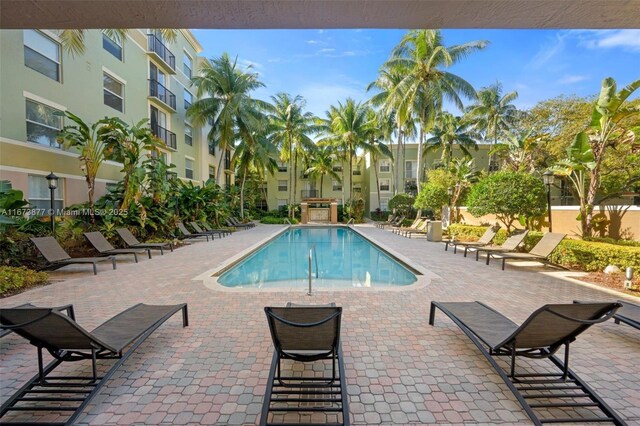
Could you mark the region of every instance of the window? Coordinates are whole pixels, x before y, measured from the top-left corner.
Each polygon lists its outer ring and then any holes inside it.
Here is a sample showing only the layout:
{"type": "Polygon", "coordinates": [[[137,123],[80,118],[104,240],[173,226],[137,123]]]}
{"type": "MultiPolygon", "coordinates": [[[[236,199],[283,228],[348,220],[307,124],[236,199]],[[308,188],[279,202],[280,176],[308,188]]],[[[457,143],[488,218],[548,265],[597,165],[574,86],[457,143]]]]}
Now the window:
{"type": "Polygon", "coordinates": [[[333,171],[336,172],[341,172],[342,170],[342,165],[333,165],[333,171]]]}
{"type": "Polygon", "coordinates": [[[287,172],[288,169],[287,164],[281,163],[283,162],[278,162],[278,172],[287,172]]]}
{"type": "Polygon", "coordinates": [[[410,179],[416,179],[417,177],[417,161],[405,161],[405,178],[410,179]]]}
{"type": "Polygon", "coordinates": [[[277,208],[282,207],[287,205],[287,200],[285,199],[278,199],[277,202],[277,208]]]}
{"type": "Polygon", "coordinates": [[[225,150],[225,155],[224,160],[225,170],[231,170],[231,153],[229,149],[225,150]]]}
{"type": "Polygon", "coordinates": [[[209,180],[211,180],[215,181],[215,167],[213,166],[208,166],[208,176],[209,180]]]}
{"type": "Polygon", "coordinates": [[[185,177],[189,179],[193,179],[194,174],[193,170],[194,166],[194,162],[192,159],[186,158],[185,159],[185,177]]]}
{"type": "Polygon", "coordinates": [[[388,206],[389,198],[387,198],[381,197],[380,202],[380,209],[384,211],[388,210],[388,206]]]}
{"type": "Polygon", "coordinates": [[[55,114],[60,112],[60,111],[40,103],[27,99],[26,102],[26,119],[27,139],[28,141],[51,147],[59,147],[56,139],[60,131],[63,127],[63,117],[55,114]]]}
{"type": "Polygon", "coordinates": [[[359,167],[355,167],[357,168],[354,168],[352,174],[355,176],[359,176],[361,175],[361,171],[359,167]]]}
{"type": "MultiPolygon", "coordinates": [[[[32,204],[35,209],[44,209],[47,215],[51,207],[50,196],[50,190],[48,186],[48,182],[44,176],[40,175],[28,175],[28,185],[29,197],[28,201],[32,204]]],[[[63,195],[64,178],[59,178],[57,187],[54,191],[54,209],[62,209],[64,204],[63,195]]]]}
{"type": "Polygon", "coordinates": [[[183,58],[183,71],[185,75],[189,78],[193,77],[192,76],[192,58],[185,52],[184,51],[183,58]]]}
{"type": "Polygon", "coordinates": [[[185,110],[189,108],[191,105],[193,101],[193,96],[189,91],[185,90],[184,91],[184,106],[185,110]]]}
{"type": "Polygon", "coordinates": [[[354,192],[357,193],[361,193],[362,191],[361,185],[359,184],[354,184],[353,189],[354,192]]]}
{"type": "Polygon", "coordinates": [[[110,53],[119,60],[122,61],[123,59],[123,54],[122,41],[117,38],[119,37],[113,36],[109,36],[104,31],[102,35],[103,41],[103,48],[110,53]]]}
{"type": "Polygon", "coordinates": [[[185,144],[191,146],[193,145],[192,138],[192,128],[189,124],[185,123],[185,144]]]}
{"type": "Polygon", "coordinates": [[[225,188],[230,188],[231,186],[231,174],[227,173],[225,173],[225,188]]]}
{"type": "Polygon", "coordinates": [[[388,160],[381,160],[379,164],[379,172],[383,173],[390,172],[390,161],[388,160]]]}
{"type": "Polygon", "coordinates": [[[25,66],[30,68],[56,81],[60,81],[60,45],[39,31],[33,30],[24,30],[24,52],[25,66]]]}
{"type": "Polygon", "coordinates": [[[104,104],[109,106],[121,112],[124,112],[124,85],[117,80],[113,77],[106,73],[103,73],[103,84],[104,100],[104,104]]]}
{"type": "Polygon", "coordinates": [[[211,141],[209,141],[208,144],[208,153],[213,156],[215,156],[215,147],[213,142],[211,141]]]}
{"type": "Polygon", "coordinates": [[[288,184],[287,180],[278,180],[278,191],[281,192],[286,192],[288,189],[288,184]]]}
{"type": "Polygon", "coordinates": [[[341,191],[342,189],[342,184],[341,182],[337,180],[333,180],[332,183],[332,187],[333,191],[341,191]]]}
{"type": "Polygon", "coordinates": [[[380,191],[389,191],[390,189],[390,179],[380,179],[379,182],[379,187],[380,191]]]}

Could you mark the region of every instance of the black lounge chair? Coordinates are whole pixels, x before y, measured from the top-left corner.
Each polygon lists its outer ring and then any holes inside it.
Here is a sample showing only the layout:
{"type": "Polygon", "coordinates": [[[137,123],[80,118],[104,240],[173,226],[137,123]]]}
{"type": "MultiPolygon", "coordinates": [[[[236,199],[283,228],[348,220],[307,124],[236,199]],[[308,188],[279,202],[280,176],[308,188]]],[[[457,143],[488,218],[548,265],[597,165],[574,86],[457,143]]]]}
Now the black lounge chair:
{"type": "Polygon", "coordinates": [[[167,246],[173,253],[173,244],[170,242],[146,243],[143,243],[138,240],[129,229],[125,228],[117,228],[116,231],[129,248],[135,248],[159,249],[163,256],[163,251],[167,246]]]}
{"type": "Polygon", "coordinates": [[[388,220],[384,221],[376,222],[375,225],[378,228],[383,228],[385,224],[386,225],[389,225],[394,221],[396,217],[395,214],[390,214],[387,219],[388,220]]]}
{"type": "MultiPolygon", "coordinates": [[[[74,310],[73,305],[70,304],[51,308],[53,310],[59,312],[65,312],[67,316],[68,316],[73,320],[75,320],[75,314],[74,310]]],[[[27,303],[19,305],[10,309],[23,308],[37,308],[33,304],[27,303]]],[[[12,329],[4,329],[0,328],[0,338],[12,333],[12,329]]]]}
{"type": "Polygon", "coordinates": [[[38,373],[4,403],[0,409],[0,420],[8,413],[31,411],[38,412],[57,412],[71,416],[64,424],[72,424],[91,400],[112,375],[143,342],[159,327],[177,312],[182,311],[184,328],[188,325],[187,305],[153,305],[137,304],[110,319],[89,333],[71,318],[52,308],[21,308],[1,309],[0,314],[0,325],[3,329],[12,330],[38,348],[38,373]],[[51,375],[53,371],[64,362],[91,360],[92,372],[91,376],[63,375],[51,375]],[[98,376],[97,363],[99,359],[118,359],[102,376],[98,376]],[[43,365],[43,349],[47,350],[55,359],[47,365],[43,365]]]}
{"type": "Polygon", "coordinates": [[[255,227],[255,224],[252,222],[244,223],[240,221],[240,220],[233,216],[230,216],[229,218],[232,223],[237,226],[245,226],[251,228],[255,227]]]}
{"type": "Polygon", "coordinates": [[[278,425],[291,424],[286,413],[303,413],[326,414],[314,423],[309,423],[309,419],[303,424],[316,424],[349,425],[349,416],[343,358],[340,342],[340,328],[342,308],[334,305],[326,306],[303,306],[288,304],[287,307],[266,307],[265,311],[275,349],[267,383],[267,387],[264,399],[260,425],[278,425]],[[301,362],[311,362],[329,359],[333,363],[331,376],[314,374],[313,377],[295,377],[283,375],[281,365],[283,359],[301,362]]]}
{"type": "Polygon", "coordinates": [[[559,304],[546,305],[535,311],[519,326],[492,308],[479,302],[435,302],[431,303],[429,322],[433,327],[436,307],[453,320],[478,348],[512,391],[528,415],[536,425],[549,422],[611,422],[618,425],[625,425],[624,421],[584,382],[569,368],[569,346],[578,336],[592,325],[606,321],[614,315],[621,305],[617,303],[559,304]],[[518,357],[549,359],[559,372],[516,374],[516,361],[518,357]],[[510,370],[508,374],[496,361],[499,356],[510,357],[510,370]],[[535,410],[541,410],[544,415],[562,415],[568,417],[552,418],[538,418],[535,410]],[[564,344],[565,349],[564,362],[554,355],[564,344]]]}
{"type": "Polygon", "coordinates": [[[102,255],[117,255],[121,254],[124,255],[132,254],[136,263],[138,263],[138,259],[137,255],[140,253],[147,253],[150,260],[152,258],[150,248],[137,248],[117,249],[111,245],[107,239],[99,232],[95,231],[96,232],[90,232],[84,233],[84,235],[94,248],[102,255]]]}
{"type": "Polygon", "coordinates": [[[231,235],[232,233],[229,229],[217,228],[215,228],[210,225],[206,222],[202,222],[202,226],[203,226],[205,230],[210,231],[219,231],[222,233],[223,237],[226,236],[231,235]]]}
{"type": "Polygon", "coordinates": [[[116,261],[115,256],[82,258],[71,258],[53,237],[38,237],[36,238],[30,238],[38,250],[47,261],[49,263],[40,269],[45,270],[54,270],[72,264],[92,264],[94,275],[97,275],[97,268],[96,264],[102,262],[111,261],[113,269],[116,269],[116,261]]]}
{"type": "Polygon", "coordinates": [[[538,243],[527,253],[496,253],[488,252],[487,257],[487,264],[489,264],[489,260],[491,257],[499,259],[502,259],[502,270],[505,270],[505,262],[507,259],[524,260],[532,260],[540,262],[564,269],[562,266],[551,263],[548,258],[551,254],[564,238],[567,234],[555,233],[546,233],[538,243]]]}
{"type": "Polygon", "coordinates": [[[216,234],[218,238],[222,238],[227,235],[226,234],[225,232],[218,230],[205,230],[200,227],[196,222],[189,222],[189,223],[196,233],[203,234],[208,234],[211,236],[212,240],[216,234]]]}
{"type": "MultiPolygon", "coordinates": [[[[636,329],[640,329],[640,305],[629,302],[628,301],[618,300],[617,302],[622,306],[616,313],[613,317],[615,323],[618,324],[623,323],[628,325],[636,329]]],[[[574,303],[586,303],[579,301],[574,301],[574,303]]]]}
{"type": "MultiPolygon", "coordinates": [[[[479,239],[478,241],[472,242],[453,241],[449,241],[445,242],[445,251],[447,251],[449,246],[452,246],[454,249],[453,253],[456,254],[458,246],[462,247],[466,247],[470,246],[477,247],[485,246],[491,244],[491,242],[496,235],[498,230],[494,227],[490,226],[479,239]]],[[[465,251],[465,257],[466,255],[466,249],[465,251]]]]}
{"type": "Polygon", "coordinates": [[[524,240],[528,234],[529,230],[518,230],[513,232],[511,236],[506,239],[501,246],[483,246],[485,245],[477,246],[473,245],[465,246],[464,257],[466,257],[469,251],[476,251],[476,261],[478,261],[480,253],[487,253],[486,263],[488,266],[490,258],[490,253],[506,253],[515,251],[524,240]]]}
{"type": "Polygon", "coordinates": [[[225,221],[225,222],[227,225],[227,226],[236,228],[247,229],[251,228],[251,226],[247,224],[239,224],[234,222],[229,218],[228,217],[225,221]]]}
{"type": "MultiPolygon", "coordinates": [[[[177,226],[180,231],[183,234],[181,235],[176,238],[183,239],[194,239],[204,237],[205,237],[208,243],[209,240],[209,236],[211,236],[207,233],[192,233],[187,229],[183,223],[179,222],[178,222],[177,226]]],[[[212,239],[213,241],[213,235],[212,237],[211,235],[212,239]]]]}

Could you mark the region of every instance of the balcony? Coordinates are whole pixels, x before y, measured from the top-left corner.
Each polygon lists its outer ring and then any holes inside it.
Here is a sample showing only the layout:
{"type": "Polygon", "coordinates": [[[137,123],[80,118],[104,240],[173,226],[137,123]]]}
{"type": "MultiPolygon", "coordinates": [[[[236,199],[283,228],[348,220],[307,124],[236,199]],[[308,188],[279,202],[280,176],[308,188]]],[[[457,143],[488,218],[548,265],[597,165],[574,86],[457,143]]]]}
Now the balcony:
{"type": "Polygon", "coordinates": [[[359,169],[354,169],[352,173],[354,177],[355,176],[361,176],[361,170],[359,169]]]}
{"type": "Polygon", "coordinates": [[[170,74],[176,74],[175,67],[175,57],[167,48],[157,36],[153,34],[148,34],[148,48],[147,53],[151,56],[157,59],[159,66],[166,72],[170,74]]]}
{"type": "Polygon", "coordinates": [[[158,125],[151,125],[152,133],[165,143],[166,146],[174,150],[177,150],[176,134],[158,125]]]}
{"type": "Polygon", "coordinates": [[[155,80],[149,79],[149,97],[152,100],[159,100],[163,105],[161,106],[167,106],[176,111],[176,96],[169,90],[164,86],[155,80]]]}
{"type": "Polygon", "coordinates": [[[314,198],[318,198],[319,196],[319,191],[317,190],[301,190],[301,198],[303,199],[314,198]]]}

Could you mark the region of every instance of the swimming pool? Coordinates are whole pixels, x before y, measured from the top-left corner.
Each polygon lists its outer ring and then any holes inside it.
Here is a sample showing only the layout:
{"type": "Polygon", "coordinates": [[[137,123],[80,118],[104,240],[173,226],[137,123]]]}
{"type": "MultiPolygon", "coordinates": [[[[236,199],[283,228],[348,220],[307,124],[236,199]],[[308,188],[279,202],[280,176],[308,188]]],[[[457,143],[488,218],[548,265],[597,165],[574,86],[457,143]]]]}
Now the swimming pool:
{"type": "Polygon", "coordinates": [[[416,275],[404,265],[348,227],[301,227],[290,228],[255,251],[246,258],[222,273],[218,278],[218,283],[226,287],[266,289],[273,288],[296,288],[305,289],[308,285],[308,261],[310,248],[314,247],[317,263],[317,278],[315,259],[312,263],[313,289],[331,289],[361,287],[385,287],[410,285],[417,280],[416,275]]]}

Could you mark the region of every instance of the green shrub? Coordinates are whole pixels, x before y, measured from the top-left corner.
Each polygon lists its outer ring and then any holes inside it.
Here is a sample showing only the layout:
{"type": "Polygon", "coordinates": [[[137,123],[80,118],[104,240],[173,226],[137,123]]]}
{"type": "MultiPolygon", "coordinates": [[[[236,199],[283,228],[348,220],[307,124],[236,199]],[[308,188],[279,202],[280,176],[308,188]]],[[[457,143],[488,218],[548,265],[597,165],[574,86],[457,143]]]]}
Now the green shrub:
{"type": "Polygon", "coordinates": [[[374,210],[376,211],[371,211],[370,214],[370,218],[375,221],[386,221],[391,213],[392,212],[384,210],[378,209],[374,210]]]}
{"type": "Polygon", "coordinates": [[[48,274],[44,272],[39,272],[22,267],[14,267],[2,266],[0,269],[0,297],[4,297],[26,289],[32,286],[45,284],[48,280],[48,274]]]}
{"type": "MultiPolygon", "coordinates": [[[[287,224],[286,220],[287,218],[282,217],[264,216],[260,221],[260,223],[267,224],[287,224]]],[[[294,218],[295,219],[289,219],[289,221],[293,224],[297,224],[298,220],[294,218]]]]}
{"type": "Polygon", "coordinates": [[[449,198],[447,190],[441,186],[435,183],[429,182],[430,183],[423,184],[420,192],[415,199],[414,207],[417,209],[430,210],[437,219],[441,219],[442,215],[442,207],[448,204],[449,198]]]}
{"type": "MultiPolygon", "coordinates": [[[[564,239],[550,256],[550,261],[564,266],[586,271],[602,271],[606,266],[613,264],[624,270],[629,265],[637,271],[640,267],[640,247],[619,245],[602,242],[564,239]]],[[[448,229],[450,235],[455,235],[456,239],[464,241],[475,241],[485,232],[486,227],[481,226],[459,225],[453,224],[448,229]]],[[[539,232],[529,232],[524,242],[523,251],[529,251],[541,239],[543,234],[539,232]]],[[[500,229],[494,239],[494,244],[502,244],[507,237],[506,230],[500,229]]]]}
{"type": "Polygon", "coordinates": [[[398,214],[404,215],[408,217],[412,216],[413,210],[413,205],[415,201],[413,197],[409,195],[404,193],[400,193],[391,198],[388,203],[388,208],[392,210],[396,210],[398,214]]]}
{"type": "Polygon", "coordinates": [[[640,247],[640,241],[626,240],[617,240],[612,238],[604,237],[587,237],[583,239],[586,241],[599,242],[623,246],[640,247]]]}

